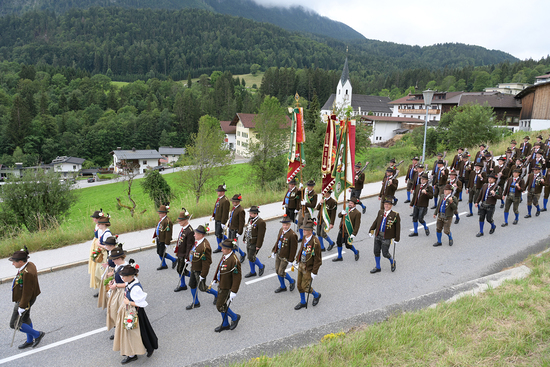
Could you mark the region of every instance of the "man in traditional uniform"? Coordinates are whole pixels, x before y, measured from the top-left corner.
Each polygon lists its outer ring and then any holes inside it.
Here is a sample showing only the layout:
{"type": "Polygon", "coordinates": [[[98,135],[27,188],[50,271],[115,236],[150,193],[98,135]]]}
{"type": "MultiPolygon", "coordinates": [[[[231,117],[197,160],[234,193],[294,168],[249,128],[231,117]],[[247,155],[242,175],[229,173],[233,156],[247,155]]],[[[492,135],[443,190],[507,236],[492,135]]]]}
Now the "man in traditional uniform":
{"type": "Polygon", "coordinates": [[[457,149],[457,153],[454,157],[450,166],[450,169],[458,171],[460,163],[461,163],[462,159],[462,155],[464,151],[464,148],[460,147],[458,148],[457,149]]]}
{"type": "Polygon", "coordinates": [[[437,218],[436,229],[437,242],[432,245],[435,247],[442,246],[442,233],[443,229],[449,240],[449,246],[453,246],[453,241],[452,234],[450,230],[452,222],[453,215],[457,209],[457,205],[458,199],[453,194],[454,189],[449,183],[443,188],[443,193],[441,200],[436,209],[434,214],[434,218],[437,218]]]}
{"type": "Polygon", "coordinates": [[[516,140],[511,140],[509,150],[510,148],[511,153],[511,157],[510,158],[515,162],[516,159],[521,158],[521,150],[517,147],[517,143],[516,140]]]}
{"type": "Polygon", "coordinates": [[[304,239],[297,255],[296,262],[298,266],[298,288],[300,295],[300,302],[295,306],[295,310],[299,310],[304,307],[307,307],[307,302],[305,293],[311,293],[313,296],[312,306],[316,306],[318,304],[322,294],[317,292],[312,287],[312,282],[318,274],[318,270],[322,264],[321,251],[320,243],[316,236],[313,233],[314,223],[312,219],[308,219],[302,228],[304,232],[304,239]]]}
{"type": "Polygon", "coordinates": [[[18,271],[12,283],[12,301],[15,302],[10,322],[10,328],[19,330],[27,335],[26,341],[17,347],[20,349],[24,349],[32,346],[34,348],[39,344],[45,333],[34,329],[30,316],[31,307],[40,293],[40,289],[37,276],[37,270],[35,264],[28,261],[28,251],[26,246],[22,250],[14,252],[12,256],[8,259],[18,271]]]}
{"type": "MultiPolygon", "coordinates": [[[[288,182],[288,189],[283,200],[283,206],[285,210],[287,217],[290,218],[294,223],[296,214],[298,214],[300,207],[301,196],[299,191],[296,187],[296,179],[294,178],[288,182]]],[[[300,189],[302,188],[302,184],[300,182],[300,189]]]]}
{"type": "Polygon", "coordinates": [[[489,233],[493,234],[496,228],[493,217],[497,201],[501,196],[500,187],[496,185],[496,177],[493,173],[487,176],[488,182],[483,185],[475,202],[475,206],[479,208],[479,222],[480,232],[475,237],[480,237],[484,235],[484,226],[485,218],[491,226],[489,233]]]}
{"type": "Polygon", "coordinates": [[[544,176],[544,193],[543,204],[543,208],[541,208],[541,212],[543,212],[547,211],[547,206],[550,194],[550,170],[547,170],[546,174],[544,176]]]}
{"type": "Polygon", "coordinates": [[[411,199],[411,194],[413,193],[414,189],[414,180],[417,166],[419,161],[419,157],[413,157],[412,162],[409,166],[405,177],[405,181],[407,185],[407,200],[403,203],[410,203],[411,199]]]}
{"type": "Polygon", "coordinates": [[[352,196],[348,201],[348,209],[343,211],[337,215],[341,219],[337,239],[338,257],[332,260],[334,262],[343,261],[342,254],[342,247],[345,243],[346,248],[352,250],[355,255],[355,261],[359,260],[359,251],[352,244],[357,235],[361,221],[361,215],[356,209],[356,205],[360,202],[358,198],[352,196]]]}
{"type": "Polygon", "coordinates": [[[473,202],[477,199],[480,190],[486,180],[486,173],[481,171],[482,167],[483,167],[483,163],[477,161],[474,165],[474,170],[470,172],[467,190],[469,197],[468,203],[469,207],[469,213],[465,216],[469,217],[473,216],[473,202]]]}
{"type": "Polygon", "coordinates": [[[430,209],[436,209],[439,197],[443,195],[443,189],[447,182],[448,176],[448,171],[445,167],[445,163],[443,160],[437,161],[437,169],[434,178],[434,206],[430,209]]]}
{"type": "Polygon", "coordinates": [[[221,242],[226,238],[223,233],[229,217],[230,204],[229,200],[225,197],[226,189],[225,183],[224,185],[219,185],[216,191],[218,196],[217,199],[212,216],[214,220],[215,224],[215,235],[218,247],[212,253],[217,253],[221,252],[221,242]]]}
{"type": "MultiPolygon", "coordinates": [[[[470,160],[469,161],[470,155],[467,151],[463,153],[462,157],[462,161],[459,166],[458,173],[459,171],[459,180],[462,182],[463,186],[463,190],[467,188],[469,180],[469,177],[472,170],[472,164],[470,160]]],[[[462,190],[459,196],[459,201],[462,201],[462,190]]]]}
{"type": "Polygon", "coordinates": [[[480,144],[479,146],[479,150],[476,154],[474,159],[474,163],[482,163],[482,167],[485,161],[486,145],[487,144],[480,144]]]}
{"type": "MultiPolygon", "coordinates": [[[[365,179],[365,174],[364,172],[360,172],[361,170],[361,162],[360,164],[359,162],[355,164],[354,186],[351,190],[351,196],[356,196],[354,197],[360,198],[361,196],[361,192],[363,188],[365,179]]],[[[361,202],[362,209],[362,213],[365,214],[366,210],[366,206],[362,203],[361,202]]],[[[321,246],[323,246],[322,240],[321,242],[321,246]]]]}
{"type": "Polygon", "coordinates": [[[539,149],[533,154],[534,158],[529,158],[528,161],[530,169],[529,173],[533,172],[533,168],[537,165],[539,165],[544,176],[544,172],[546,169],[546,163],[543,157],[543,153],[544,152],[539,149]]]}
{"type": "Polygon", "coordinates": [[[300,237],[298,242],[301,242],[303,238],[303,232],[301,228],[306,219],[313,218],[313,212],[317,204],[317,195],[314,189],[315,183],[312,179],[306,183],[307,188],[304,194],[304,199],[300,202],[301,209],[298,214],[298,223],[300,237]]]}
{"type": "Polygon", "coordinates": [[[186,262],[188,265],[189,254],[194,245],[195,240],[193,229],[189,223],[190,215],[188,211],[184,207],[179,214],[177,220],[181,227],[180,232],[178,236],[176,254],[177,252],[177,272],[180,277],[180,285],[174,289],[174,292],[178,292],[183,290],[187,290],[187,286],[185,282],[185,276],[189,273],[187,269],[186,262]]]}
{"type": "MultiPolygon", "coordinates": [[[[506,157],[502,156],[500,157],[499,157],[493,171],[497,178],[498,184],[499,185],[501,194],[503,191],[504,185],[510,174],[510,170],[505,163],[506,161],[506,157]]],[[[504,202],[504,198],[501,198],[501,203],[500,208],[504,208],[505,203],[504,202]]]]}
{"type": "Polygon", "coordinates": [[[386,175],[383,180],[381,190],[380,189],[378,200],[382,201],[381,202],[381,209],[384,205],[383,203],[386,197],[391,197],[393,198],[398,187],[398,179],[394,178],[395,170],[392,168],[387,168],[386,175]]]}
{"type": "Polygon", "coordinates": [[[291,263],[294,261],[297,249],[298,239],[296,233],[290,228],[292,221],[285,213],[281,221],[282,227],[279,231],[275,244],[273,248],[271,257],[275,258],[275,269],[281,286],[275,290],[275,293],[283,292],[287,290],[285,283],[285,279],[290,283],[290,291],[293,291],[295,287],[295,282],[285,270],[289,262],[291,263]]]}
{"type": "Polygon", "coordinates": [[[241,194],[235,194],[231,200],[233,207],[229,215],[229,226],[228,239],[235,239],[237,244],[234,250],[235,252],[238,251],[240,255],[240,262],[243,263],[246,257],[246,253],[239,248],[238,243],[238,239],[243,233],[245,222],[245,217],[246,215],[244,209],[240,204],[242,200],[241,194]]]}
{"type": "Polygon", "coordinates": [[[459,199],[457,198],[461,195],[463,186],[462,182],[457,178],[458,174],[455,170],[451,170],[449,173],[449,179],[448,184],[452,187],[453,193],[452,191],[452,196],[456,197],[455,203],[456,205],[454,212],[455,218],[455,224],[459,223],[460,219],[458,211],[458,205],[459,199]]]}
{"type": "Polygon", "coordinates": [[[252,206],[249,210],[249,219],[247,224],[243,241],[246,245],[251,272],[244,276],[247,278],[256,276],[255,266],[258,266],[259,272],[259,276],[263,275],[266,266],[262,264],[257,256],[258,251],[262,247],[266,231],[266,224],[264,220],[259,217],[259,206],[252,206]]]}
{"type": "Polygon", "coordinates": [[[524,138],[524,142],[521,144],[520,151],[521,157],[525,157],[529,156],[530,153],[532,148],[531,144],[529,142],[530,138],[529,136],[525,136],[524,138]]]}
{"type": "Polygon", "coordinates": [[[172,239],[173,224],[167,214],[169,210],[169,205],[161,205],[157,211],[160,219],[155,230],[153,237],[156,241],[157,253],[161,261],[161,265],[156,270],[162,270],[168,268],[166,264],[166,258],[172,261],[172,268],[175,268],[177,264],[177,259],[167,253],[167,248],[170,244],[172,239]]]}
{"type": "Polygon", "coordinates": [[[371,226],[369,232],[369,236],[374,238],[374,253],[376,265],[369,273],[373,274],[381,271],[380,260],[380,254],[382,253],[385,258],[389,259],[391,266],[391,271],[394,272],[396,268],[396,262],[389,253],[389,249],[392,238],[394,241],[394,252],[395,250],[395,245],[399,242],[401,229],[400,222],[400,217],[398,213],[392,210],[393,198],[388,198],[384,200],[384,209],[379,210],[377,216],[371,226]]]}
{"type": "Polygon", "coordinates": [[[540,211],[539,200],[542,189],[545,183],[544,178],[541,173],[541,168],[542,167],[538,166],[533,167],[533,172],[529,174],[526,185],[526,189],[528,190],[527,199],[527,204],[528,214],[523,218],[531,218],[532,205],[534,204],[537,210],[535,215],[538,216],[540,215],[540,211]]]}
{"type": "Polygon", "coordinates": [[[216,291],[210,288],[206,289],[205,280],[212,262],[212,251],[208,240],[205,238],[207,231],[203,225],[199,225],[194,231],[194,235],[195,241],[193,246],[189,253],[188,261],[190,262],[191,266],[189,285],[193,299],[192,303],[185,308],[189,310],[200,307],[200,302],[198,298],[197,287],[200,290],[215,295],[214,304],[216,304],[216,300],[218,295],[216,291]]]}
{"type": "Polygon", "coordinates": [[[529,158],[532,162],[534,160],[537,158],[536,154],[538,153],[536,152],[540,152],[540,157],[541,159],[544,155],[544,149],[541,149],[542,145],[542,143],[541,142],[538,142],[534,143],[533,147],[530,153],[529,158]]]}
{"type": "Polygon", "coordinates": [[[241,269],[241,264],[234,252],[232,247],[236,246],[235,240],[228,239],[223,241],[222,248],[223,255],[218,265],[213,282],[218,284],[218,295],[216,305],[217,310],[221,313],[222,319],[222,324],[214,329],[217,333],[226,330],[234,330],[237,326],[241,318],[240,314],[236,314],[228,307],[236,296],[239,289],[242,278],[241,269]],[[231,324],[229,324],[229,317],[232,319],[231,324]]]}
{"type": "Polygon", "coordinates": [[[320,202],[317,206],[316,210],[318,210],[318,227],[317,231],[319,240],[321,245],[321,251],[325,251],[324,243],[323,239],[326,239],[329,244],[328,251],[329,251],[334,247],[334,243],[330,237],[329,238],[328,233],[333,227],[335,222],[337,206],[338,205],[335,199],[331,197],[332,191],[331,189],[327,189],[324,194],[320,202]]]}
{"type": "Polygon", "coordinates": [[[513,209],[515,216],[513,223],[515,226],[518,222],[519,216],[519,206],[521,199],[522,192],[525,190],[525,185],[524,181],[520,177],[521,169],[514,169],[512,173],[512,177],[508,178],[504,186],[503,193],[503,198],[505,198],[504,218],[505,222],[500,226],[504,227],[508,225],[508,219],[510,206],[513,204],[513,209]]]}
{"type": "Polygon", "coordinates": [[[423,173],[421,177],[421,184],[416,187],[412,197],[412,200],[410,205],[413,210],[413,222],[414,232],[408,235],[412,237],[418,236],[418,221],[422,224],[425,230],[426,235],[429,235],[430,233],[429,229],[424,219],[425,214],[426,215],[429,203],[429,200],[433,198],[433,188],[428,183],[428,173],[423,173]]]}

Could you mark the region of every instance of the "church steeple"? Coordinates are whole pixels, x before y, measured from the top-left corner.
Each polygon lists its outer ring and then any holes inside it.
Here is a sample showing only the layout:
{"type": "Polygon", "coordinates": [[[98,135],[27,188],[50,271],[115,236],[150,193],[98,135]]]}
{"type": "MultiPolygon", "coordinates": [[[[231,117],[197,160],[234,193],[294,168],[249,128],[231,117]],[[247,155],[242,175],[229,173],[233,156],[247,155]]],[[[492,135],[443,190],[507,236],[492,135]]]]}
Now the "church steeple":
{"type": "Polygon", "coordinates": [[[347,55],[346,57],[341,77],[338,83],[336,92],[335,101],[336,108],[341,108],[343,109],[351,105],[352,101],[352,89],[351,82],[349,76],[348,60],[347,55]]]}
{"type": "Polygon", "coordinates": [[[344,85],[349,79],[349,75],[348,60],[347,55],[346,57],[342,74],[340,80],[342,85],[344,85]]]}

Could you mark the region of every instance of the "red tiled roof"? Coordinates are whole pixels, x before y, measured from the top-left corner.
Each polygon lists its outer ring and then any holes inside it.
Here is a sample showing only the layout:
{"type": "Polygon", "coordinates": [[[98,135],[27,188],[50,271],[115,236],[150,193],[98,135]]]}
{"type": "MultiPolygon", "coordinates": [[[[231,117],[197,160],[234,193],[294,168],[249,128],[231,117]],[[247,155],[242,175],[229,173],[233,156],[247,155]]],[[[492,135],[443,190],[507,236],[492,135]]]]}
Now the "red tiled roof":
{"type": "Polygon", "coordinates": [[[360,116],[361,119],[371,121],[377,121],[394,122],[398,122],[417,123],[422,123],[422,125],[425,121],[421,119],[404,117],[382,116],[366,116],[362,115],[364,116],[360,116]]]}
{"type": "MultiPolygon", "coordinates": [[[[233,119],[230,123],[230,126],[236,126],[239,121],[240,120],[245,128],[254,128],[255,126],[255,122],[254,120],[256,116],[256,114],[237,113],[233,119]]],[[[281,126],[281,128],[285,128],[290,127],[291,123],[290,117],[286,116],[287,124],[283,126],[281,126]]]]}
{"type": "Polygon", "coordinates": [[[231,125],[231,121],[220,121],[220,125],[225,134],[236,134],[236,126],[231,125]]]}
{"type": "Polygon", "coordinates": [[[548,74],[547,74],[535,77],[537,79],[541,79],[548,78],[550,77],[550,73],[548,74]]]}

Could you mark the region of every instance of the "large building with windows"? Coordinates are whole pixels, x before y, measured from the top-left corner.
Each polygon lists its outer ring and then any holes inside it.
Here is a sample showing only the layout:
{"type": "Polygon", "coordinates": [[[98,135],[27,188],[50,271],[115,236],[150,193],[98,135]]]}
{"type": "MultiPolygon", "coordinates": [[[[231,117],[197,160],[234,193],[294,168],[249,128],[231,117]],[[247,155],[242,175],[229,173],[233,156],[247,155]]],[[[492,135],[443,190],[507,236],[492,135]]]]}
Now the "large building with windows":
{"type": "MultiPolygon", "coordinates": [[[[250,144],[256,141],[254,128],[256,123],[255,120],[256,114],[237,113],[234,117],[229,126],[236,126],[235,149],[235,153],[241,156],[246,157],[250,156],[249,149],[250,144]]],[[[289,128],[291,123],[290,117],[286,116],[288,124],[284,126],[281,126],[281,128],[289,128]]]]}

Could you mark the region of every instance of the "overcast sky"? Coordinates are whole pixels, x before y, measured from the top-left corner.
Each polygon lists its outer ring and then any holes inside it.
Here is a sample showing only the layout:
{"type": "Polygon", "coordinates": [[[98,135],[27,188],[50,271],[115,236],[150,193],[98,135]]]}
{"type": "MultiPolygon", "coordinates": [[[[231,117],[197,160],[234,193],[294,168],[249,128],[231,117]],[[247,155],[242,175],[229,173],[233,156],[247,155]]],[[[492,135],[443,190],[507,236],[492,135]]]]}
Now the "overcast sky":
{"type": "Polygon", "coordinates": [[[469,0],[453,1],[397,0],[390,1],[356,0],[255,0],[259,4],[281,6],[300,5],[314,10],[322,15],[346,24],[370,39],[423,46],[449,42],[464,43],[507,52],[521,59],[533,58],[537,60],[550,54],[550,26],[548,22],[550,11],[550,0],[469,0]]]}

